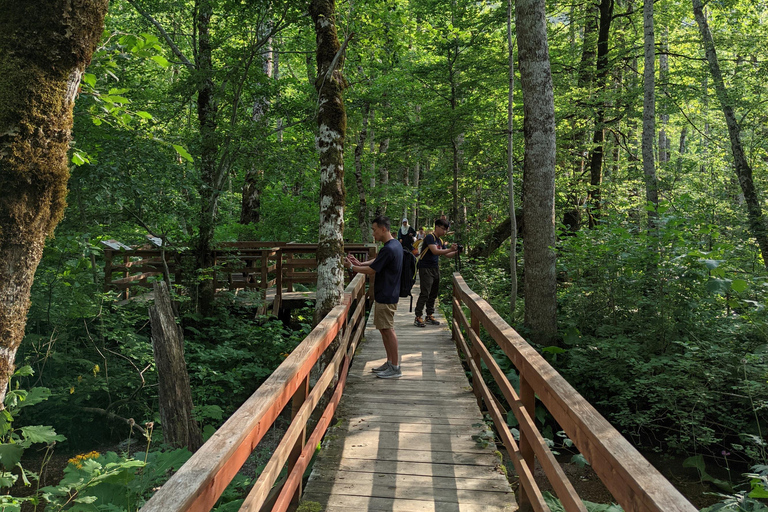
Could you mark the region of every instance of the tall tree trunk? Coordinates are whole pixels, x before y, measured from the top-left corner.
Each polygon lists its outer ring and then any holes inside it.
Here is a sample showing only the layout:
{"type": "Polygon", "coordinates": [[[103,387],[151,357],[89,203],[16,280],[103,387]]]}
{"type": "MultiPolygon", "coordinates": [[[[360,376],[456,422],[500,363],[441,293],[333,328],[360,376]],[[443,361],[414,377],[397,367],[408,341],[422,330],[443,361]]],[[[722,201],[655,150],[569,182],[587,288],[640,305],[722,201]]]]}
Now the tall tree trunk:
{"type": "Polygon", "coordinates": [[[556,307],[555,230],[554,206],[556,150],[553,88],[547,42],[545,0],[516,0],[517,41],[524,111],[525,156],[524,161],[523,200],[525,257],[524,263],[525,325],[531,329],[533,341],[547,345],[555,343],[557,334],[556,307]]]}
{"type": "MultiPolygon", "coordinates": [[[[386,213],[388,205],[389,175],[389,169],[386,160],[380,164],[378,174],[378,184],[380,188],[379,196],[380,198],[380,202],[375,211],[375,216],[383,215],[386,213]]],[[[378,155],[385,157],[389,149],[390,139],[386,138],[379,143],[378,155]]],[[[375,157],[372,164],[375,166],[375,157]]]]}
{"type": "Polygon", "coordinates": [[[614,0],[601,0],[600,7],[600,18],[597,49],[597,58],[596,79],[599,98],[595,119],[595,129],[593,137],[593,147],[590,162],[590,188],[588,201],[590,205],[590,211],[589,224],[591,228],[595,226],[596,220],[600,217],[601,201],[602,170],[604,157],[605,127],[605,113],[606,105],[605,96],[609,66],[608,60],[610,27],[613,18],[614,0]]]}
{"type": "Polygon", "coordinates": [[[412,224],[414,228],[418,230],[419,210],[419,189],[421,169],[420,153],[417,153],[416,161],[414,167],[414,189],[416,192],[416,198],[414,201],[412,212],[412,224]]]}
{"type": "Polygon", "coordinates": [[[354,153],[356,185],[358,190],[359,203],[358,216],[358,222],[361,232],[361,241],[370,243],[373,242],[370,220],[369,208],[366,199],[366,195],[362,175],[362,158],[366,142],[368,122],[371,110],[369,101],[365,101],[363,107],[363,114],[362,127],[360,131],[354,153]]]}
{"type": "MultiPolygon", "coordinates": [[[[200,161],[200,168],[202,184],[200,192],[201,198],[201,206],[196,254],[198,268],[210,272],[214,262],[213,253],[213,243],[219,188],[217,177],[217,155],[218,149],[217,132],[217,107],[214,96],[212,49],[209,28],[213,11],[211,0],[200,0],[196,22],[198,37],[198,45],[195,66],[198,82],[197,110],[200,133],[201,154],[200,161]]],[[[203,279],[198,286],[198,306],[204,315],[209,315],[213,307],[215,284],[213,279],[203,279]]]]}
{"type": "Polygon", "coordinates": [[[736,118],[732,101],[725,86],[711,33],[700,0],[692,0],[694,13],[703,40],[706,56],[718,99],[721,105],[728,129],[734,163],[734,169],[743,193],[747,208],[749,223],[752,234],[756,239],[763,258],[764,265],[768,268],[768,229],[763,215],[759,197],[752,178],[752,170],[746,158],[740,138],[740,127],[736,118]]]}
{"type": "Polygon", "coordinates": [[[646,196],[646,204],[651,203],[654,209],[648,209],[648,225],[650,230],[654,230],[658,213],[658,186],[655,167],[653,144],[655,137],[655,44],[653,0],[644,0],[644,93],[643,116],[642,145],[642,154],[646,196]]]}
{"type": "MultiPolygon", "coordinates": [[[[256,148],[248,170],[245,177],[242,193],[241,211],[239,223],[244,225],[251,224],[257,224],[260,220],[261,193],[263,174],[263,170],[258,164],[260,150],[256,148]]],[[[272,38],[269,38],[264,47],[262,62],[262,70],[267,79],[272,79],[276,69],[276,52],[273,51],[272,38]]],[[[251,119],[255,123],[260,123],[266,115],[270,107],[269,98],[260,96],[254,99],[251,119]]],[[[260,37],[266,37],[272,28],[270,23],[265,23],[260,29],[260,37]]]]}
{"type": "Polygon", "coordinates": [[[516,257],[517,235],[517,227],[515,211],[514,170],[513,122],[514,118],[514,86],[515,82],[514,69],[514,42],[512,30],[513,16],[513,0],[508,0],[507,19],[508,67],[509,86],[508,91],[508,117],[507,121],[508,135],[507,145],[508,155],[507,161],[508,169],[508,195],[510,219],[510,232],[511,236],[510,243],[510,254],[509,259],[511,279],[510,288],[510,319],[514,322],[518,286],[517,281],[517,261],[516,257]]]}
{"type": "Polygon", "coordinates": [[[168,288],[164,281],[153,285],[155,296],[155,305],[149,308],[153,350],[158,376],[159,411],[163,429],[163,441],[176,448],[185,447],[194,452],[202,445],[203,441],[200,429],[193,417],[193,405],[189,377],[184,356],[184,342],[181,328],[177,325],[172,306],[168,288]]]}
{"type": "Polygon", "coordinates": [[[662,30],[659,59],[659,80],[662,92],[660,103],[660,112],[659,114],[661,125],[658,136],[658,160],[661,167],[669,161],[670,157],[670,141],[666,131],[669,120],[668,102],[667,97],[669,74],[669,61],[668,54],[669,50],[668,37],[668,30],[666,27],[662,30]]]}
{"type": "Polygon", "coordinates": [[[2,409],[17,350],[24,336],[31,286],[47,239],[63,216],[69,176],[67,153],[69,148],[73,106],[83,73],[101,38],[107,6],[107,0],[0,0],[0,139],[0,279],[0,409],[2,409]]]}
{"type": "MultiPolygon", "coordinates": [[[[570,231],[574,232],[580,229],[582,222],[582,208],[584,200],[580,185],[585,173],[585,156],[589,153],[585,147],[587,134],[586,127],[575,127],[572,137],[573,148],[570,152],[574,157],[575,164],[573,168],[569,190],[567,194],[569,207],[563,215],[563,222],[570,231]]],[[[599,10],[598,5],[590,1],[585,4],[585,19],[581,58],[578,70],[577,82],[580,92],[591,92],[591,88],[595,66],[596,53],[598,37],[598,28],[599,10]]],[[[585,106],[589,99],[582,100],[582,106],[585,106]]],[[[579,118],[575,124],[580,125],[579,118]]]]}
{"type": "Polygon", "coordinates": [[[312,0],[311,13],[316,33],[316,53],[318,77],[315,83],[318,94],[318,131],[316,137],[316,144],[320,157],[320,220],[317,256],[317,297],[315,318],[318,322],[334,307],[341,302],[343,295],[344,274],[342,264],[345,193],[344,182],[344,164],[343,153],[347,119],[343,99],[343,92],[347,84],[341,72],[343,60],[335,22],[335,0],[312,0]]]}

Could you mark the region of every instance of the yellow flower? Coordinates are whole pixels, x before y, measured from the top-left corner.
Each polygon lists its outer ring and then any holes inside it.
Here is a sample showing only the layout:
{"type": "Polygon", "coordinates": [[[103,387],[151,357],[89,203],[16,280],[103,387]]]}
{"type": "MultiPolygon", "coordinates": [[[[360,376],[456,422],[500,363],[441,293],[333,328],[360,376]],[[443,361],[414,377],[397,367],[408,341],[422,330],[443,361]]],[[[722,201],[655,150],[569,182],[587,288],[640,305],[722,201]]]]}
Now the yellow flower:
{"type": "Polygon", "coordinates": [[[93,368],[93,373],[94,377],[100,372],[100,368],[98,364],[95,364],[93,368]]]}
{"type": "Polygon", "coordinates": [[[75,388],[76,387],[72,386],[69,391],[70,391],[70,394],[73,394],[75,392],[75,388]]]}
{"type": "Polygon", "coordinates": [[[94,459],[99,457],[100,453],[96,451],[92,451],[88,453],[76,455],[75,457],[68,460],[68,463],[74,465],[77,469],[82,468],[83,462],[88,459],[94,459]]]}
{"type": "Polygon", "coordinates": [[[79,375],[77,378],[77,382],[79,383],[82,382],[83,377],[81,376],[83,375],[79,375]]]}

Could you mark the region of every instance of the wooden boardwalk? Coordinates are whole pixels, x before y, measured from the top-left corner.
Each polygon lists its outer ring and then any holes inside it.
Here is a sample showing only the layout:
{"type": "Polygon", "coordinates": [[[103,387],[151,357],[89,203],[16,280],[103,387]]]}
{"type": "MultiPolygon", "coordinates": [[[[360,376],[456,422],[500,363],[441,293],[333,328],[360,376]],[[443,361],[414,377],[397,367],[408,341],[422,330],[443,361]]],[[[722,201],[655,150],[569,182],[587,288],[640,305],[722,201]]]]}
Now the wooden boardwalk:
{"type": "MultiPolygon", "coordinates": [[[[395,319],[403,374],[401,379],[378,379],[370,370],[384,361],[385,354],[379,333],[373,326],[371,317],[366,327],[365,338],[351,366],[346,387],[336,416],[339,421],[327,434],[303,496],[303,501],[319,502],[325,511],[450,512],[513,511],[518,508],[508,482],[500,469],[500,458],[493,443],[483,443],[488,431],[457,354],[445,321],[441,317],[441,326],[413,327],[413,313],[408,313],[409,297],[400,300],[395,319]]],[[[418,285],[414,289],[414,306],[417,297],[418,285]]]]}

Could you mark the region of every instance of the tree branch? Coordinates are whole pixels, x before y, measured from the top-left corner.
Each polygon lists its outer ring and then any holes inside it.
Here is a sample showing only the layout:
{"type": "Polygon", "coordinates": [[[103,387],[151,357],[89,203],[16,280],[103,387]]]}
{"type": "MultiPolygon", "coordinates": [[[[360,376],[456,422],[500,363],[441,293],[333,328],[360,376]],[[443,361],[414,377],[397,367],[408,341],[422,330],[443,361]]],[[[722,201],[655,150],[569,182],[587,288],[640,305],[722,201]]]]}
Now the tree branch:
{"type": "Polygon", "coordinates": [[[158,21],[150,14],[139,6],[136,0],[127,0],[136,10],[152,24],[154,25],[166,41],[177,58],[186,66],[190,68],[194,68],[194,65],[186,58],[167,33],[158,21]]]}

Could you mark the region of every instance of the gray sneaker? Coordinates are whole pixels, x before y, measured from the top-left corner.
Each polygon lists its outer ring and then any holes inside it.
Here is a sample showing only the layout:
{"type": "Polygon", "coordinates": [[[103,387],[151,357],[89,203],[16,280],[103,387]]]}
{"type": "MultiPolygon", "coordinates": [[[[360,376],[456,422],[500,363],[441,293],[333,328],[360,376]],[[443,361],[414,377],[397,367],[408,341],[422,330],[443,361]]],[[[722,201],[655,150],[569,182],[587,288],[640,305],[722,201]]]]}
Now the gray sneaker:
{"type": "Polygon", "coordinates": [[[380,373],[386,370],[390,367],[390,365],[389,361],[385,361],[383,365],[370,369],[374,373],[380,373]]]}
{"type": "Polygon", "coordinates": [[[377,377],[387,379],[394,379],[402,377],[402,372],[399,366],[396,367],[391,364],[388,369],[381,372],[377,373],[377,377]]]}

